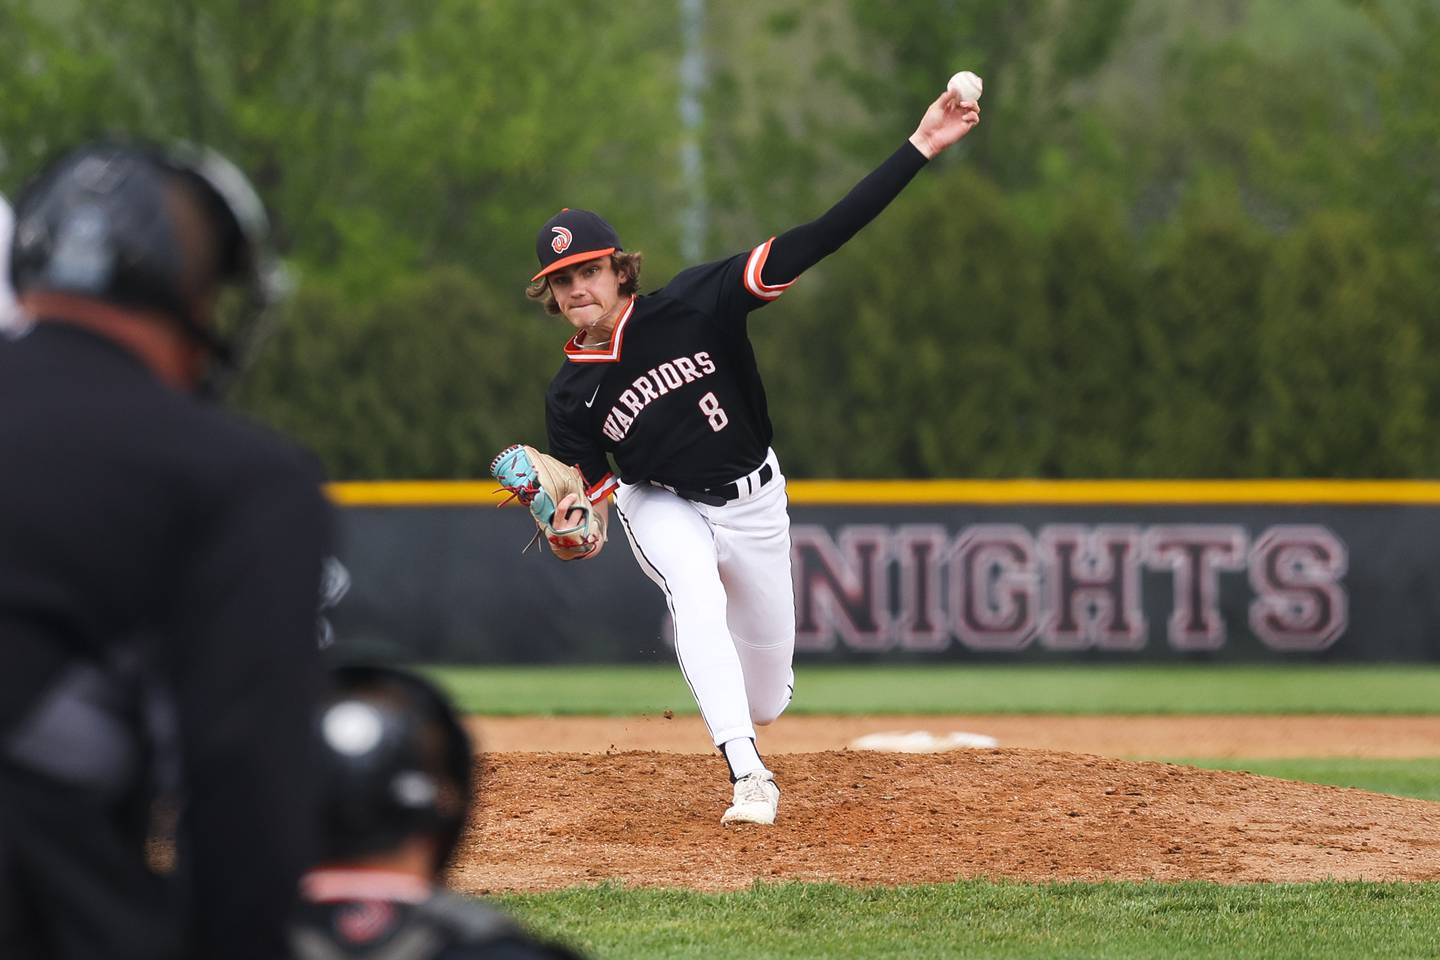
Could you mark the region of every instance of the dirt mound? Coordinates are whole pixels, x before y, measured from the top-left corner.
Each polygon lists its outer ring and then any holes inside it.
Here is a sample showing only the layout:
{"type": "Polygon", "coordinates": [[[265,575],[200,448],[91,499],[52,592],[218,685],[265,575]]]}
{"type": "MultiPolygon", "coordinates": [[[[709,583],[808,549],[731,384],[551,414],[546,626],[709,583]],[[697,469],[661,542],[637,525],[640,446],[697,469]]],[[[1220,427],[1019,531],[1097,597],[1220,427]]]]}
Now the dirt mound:
{"type": "Polygon", "coordinates": [[[719,818],[730,798],[722,762],[714,756],[650,752],[604,754],[498,753],[487,756],[482,804],[451,880],[470,893],[545,889],[602,882],[717,890],[745,887],[755,879],[877,884],[930,883],[982,876],[1023,880],[1300,881],[1327,879],[1440,880],[1440,804],[1237,773],[1026,749],[996,749],[920,756],[841,752],[780,754],[769,759],[783,790],[780,819],[773,828],[720,826],[719,818]]]}
{"type": "MultiPolygon", "coordinates": [[[[1199,716],[897,715],[871,716],[788,715],[762,732],[761,747],[766,754],[840,750],[863,735],[889,731],[973,732],[994,737],[1000,746],[1129,757],[1422,757],[1436,756],[1440,748],[1440,716],[1213,715],[1199,716]]],[[[499,752],[517,751],[610,752],[654,750],[713,755],[708,733],[698,715],[618,717],[471,717],[471,730],[485,748],[499,752]]]]}

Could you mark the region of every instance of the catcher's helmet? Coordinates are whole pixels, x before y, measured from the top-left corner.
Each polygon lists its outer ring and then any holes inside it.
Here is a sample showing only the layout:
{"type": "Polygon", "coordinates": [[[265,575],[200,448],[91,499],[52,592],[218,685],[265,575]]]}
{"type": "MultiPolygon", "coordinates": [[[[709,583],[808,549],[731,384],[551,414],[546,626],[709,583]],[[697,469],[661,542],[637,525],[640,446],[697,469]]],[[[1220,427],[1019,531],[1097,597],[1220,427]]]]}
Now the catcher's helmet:
{"type": "Polygon", "coordinates": [[[430,835],[439,840],[437,869],[450,859],[461,836],[472,795],[473,747],[450,703],[437,688],[416,674],[394,668],[369,665],[349,665],[334,670],[332,690],[322,703],[319,719],[324,768],[325,859],[342,861],[389,851],[414,834],[430,835]]]}
{"type": "Polygon", "coordinates": [[[258,195],[238,168],[214,151],[187,144],[166,145],[99,141],[72,149],[44,167],[21,192],[15,203],[15,238],[8,272],[17,295],[36,289],[60,292],[158,312],[174,318],[186,332],[212,354],[221,377],[233,372],[247,359],[262,328],[262,317],[285,294],[285,274],[268,247],[268,222],[258,195]],[[247,303],[224,336],[192,313],[195,301],[205,291],[230,284],[244,289],[247,303]],[[209,236],[196,236],[193,209],[187,218],[187,205],[199,205],[209,236]],[[199,251],[211,249],[207,259],[199,251]]]}

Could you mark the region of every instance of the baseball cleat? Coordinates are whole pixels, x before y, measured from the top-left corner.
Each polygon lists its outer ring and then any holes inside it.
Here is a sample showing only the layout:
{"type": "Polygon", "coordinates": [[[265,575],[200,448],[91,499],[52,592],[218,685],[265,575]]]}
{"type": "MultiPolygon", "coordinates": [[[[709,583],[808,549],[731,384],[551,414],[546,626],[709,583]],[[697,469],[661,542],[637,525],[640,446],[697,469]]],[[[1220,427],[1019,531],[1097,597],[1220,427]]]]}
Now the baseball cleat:
{"type": "Polygon", "coordinates": [[[780,791],[773,781],[773,773],[766,770],[744,776],[735,781],[732,806],[723,815],[721,824],[748,823],[773,826],[776,816],[780,791]]]}

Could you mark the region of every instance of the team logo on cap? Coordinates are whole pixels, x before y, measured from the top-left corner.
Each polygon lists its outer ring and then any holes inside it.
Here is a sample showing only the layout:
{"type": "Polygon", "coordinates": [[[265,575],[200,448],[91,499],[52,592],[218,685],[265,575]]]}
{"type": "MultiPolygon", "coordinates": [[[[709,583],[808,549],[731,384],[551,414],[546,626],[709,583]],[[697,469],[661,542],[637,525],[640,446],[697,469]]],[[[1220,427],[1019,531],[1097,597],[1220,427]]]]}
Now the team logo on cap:
{"type": "Polygon", "coordinates": [[[573,239],[572,233],[566,228],[557,226],[552,228],[552,231],[555,235],[551,241],[552,250],[557,254],[562,253],[570,247],[573,239]]]}

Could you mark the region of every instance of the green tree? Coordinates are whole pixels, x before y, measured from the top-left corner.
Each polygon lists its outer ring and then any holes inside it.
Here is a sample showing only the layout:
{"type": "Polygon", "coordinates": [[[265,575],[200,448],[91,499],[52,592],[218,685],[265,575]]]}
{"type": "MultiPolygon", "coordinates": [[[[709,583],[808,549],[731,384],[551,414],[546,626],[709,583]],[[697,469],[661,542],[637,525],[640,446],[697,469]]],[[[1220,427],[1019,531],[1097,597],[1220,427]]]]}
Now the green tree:
{"type": "Polygon", "coordinates": [[[287,321],[272,340],[265,358],[242,384],[242,401],[257,414],[313,446],[337,479],[394,478],[468,478],[486,475],[491,457],[504,446],[520,440],[544,441],[543,386],[559,364],[562,322],[537,314],[518,324],[491,290],[469,274],[452,267],[438,267],[401,282],[370,304],[352,307],[332,292],[312,286],[290,306],[287,321]]]}
{"type": "Polygon", "coordinates": [[[1125,209],[1096,182],[1077,180],[1063,200],[1054,228],[1044,236],[1041,254],[1049,328],[1047,342],[1038,348],[1035,362],[1041,365],[1045,419],[1052,427],[1054,442],[1038,473],[1058,477],[1095,477],[1120,475],[1135,469],[1136,456],[1143,450],[1139,425],[1146,409],[1140,386],[1153,375],[1142,363],[1138,330],[1147,318],[1140,295],[1141,271],[1125,209]]]}
{"type": "Polygon", "coordinates": [[[1395,313],[1397,273],[1379,241],[1373,219],[1360,213],[1322,213],[1282,242],[1264,284],[1258,328],[1258,353],[1262,392],[1254,412],[1257,474],[1280,476],[1413,477],[1427,460],[1427,399],[1420,325],[1414,316],[1395,313]]]}
{"type": "Polygon", "coordinates": [[[922,107],[939,94],[951,73],[962,68],[974,70],[987,80],[981,109],[997,118],[983,136],[968,142],[960,155],[1006,187],[1026,186],[1040,178],[1040,162],[1046,150],[1084,144],[1091,84],[1099,70],[1109,61],[1131,15],[1132,0],[980,0],[962,5],[949,0],[928,0],[899,4],[876,0],[850,0],[852,15],[870,56],[884,64],[882,71],[858,64],[846,72],[849,85],[880,118],[922,107]]]}
{"type": "Polygon", "coordinates": [[[1043,416],[1046,400],[1040,352],[1050,337],[1043,276],[1034,240],[1013,221],[993,186],[961,169],[920,179],[859,238],[809,274],[803,282],[818,289],[811,304],[790,304],[785,343],[776,345],[783,369],[770,374],[779,431],[797,475],[889,476],[1038,474],[1054,441],[1054,425],[1043,416]]]}
{"type": "Polygon", "coordinates": [[[1141,419],[1141,442],[1135,463],[1141,474],[1165,477],[1242,477],[1255,473],[1253,413],[1261,403],[1256,335],[1262,319],[1262,292],[1275,240],[1245,215],[1234,187],[1217,185],[1196,192],[1156,239],[1141,296],[1143,319],[1136,327],[1143,349],[1143,372],[1135,385],[1147,411],[1141,419]]]}

